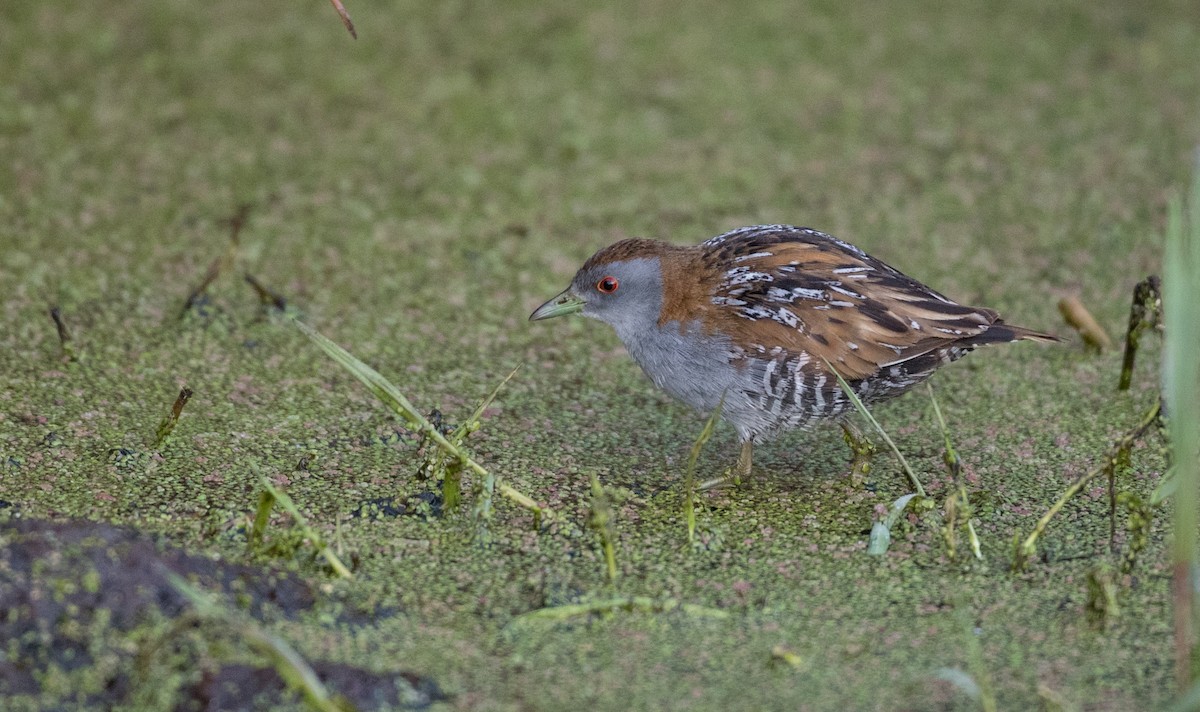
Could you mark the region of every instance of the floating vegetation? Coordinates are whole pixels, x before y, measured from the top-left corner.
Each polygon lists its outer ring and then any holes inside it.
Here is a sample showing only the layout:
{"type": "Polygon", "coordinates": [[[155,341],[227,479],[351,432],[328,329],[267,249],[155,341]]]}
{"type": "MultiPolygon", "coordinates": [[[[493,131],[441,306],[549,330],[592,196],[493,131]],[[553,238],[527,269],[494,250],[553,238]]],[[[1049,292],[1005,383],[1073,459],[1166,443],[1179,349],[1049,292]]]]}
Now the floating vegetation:
{"type": "Polygon", "coordinates": [[[967,671],[957,667],[945,667],[938,670],[935,676],[949,683],[976,701],[983,712],[997,712],[998,706],[991,671],[984,659],[980,636],[981,630],[976,625],[971,615],[971,609],[963,600],[957,600],[954,605],[955,615],[965,642],[967,655],[967,671]]]}

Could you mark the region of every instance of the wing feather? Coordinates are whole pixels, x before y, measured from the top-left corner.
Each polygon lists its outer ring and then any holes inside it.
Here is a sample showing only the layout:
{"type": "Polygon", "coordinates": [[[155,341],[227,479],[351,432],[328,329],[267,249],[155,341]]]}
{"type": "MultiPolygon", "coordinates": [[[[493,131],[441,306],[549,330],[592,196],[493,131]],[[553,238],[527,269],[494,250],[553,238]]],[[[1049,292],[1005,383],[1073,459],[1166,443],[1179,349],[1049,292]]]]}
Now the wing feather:
{"type": "Polygon", "coordinates": [[[761,226],[727,233],[705,243],[720,264],[729,265],[712,296],[712,304],[724,306],[722,324],[740,343],[750,343],[768,352],[779,347],[790,352],[804,352],[829,361],[849,380],[868,378],[882,370],[962,342],[965,347],[999,321],[995,310],[960,305],[853,246],[814,230],[784,226],[761,226]]]}

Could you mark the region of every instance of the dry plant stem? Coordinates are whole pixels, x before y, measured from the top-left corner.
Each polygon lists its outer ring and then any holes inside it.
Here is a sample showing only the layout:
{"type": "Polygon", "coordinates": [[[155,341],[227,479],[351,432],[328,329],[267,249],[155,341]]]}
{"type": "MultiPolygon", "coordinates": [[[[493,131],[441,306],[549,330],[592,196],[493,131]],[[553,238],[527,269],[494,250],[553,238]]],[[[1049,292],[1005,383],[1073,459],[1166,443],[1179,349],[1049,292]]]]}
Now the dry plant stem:
{"type": "Polygon", "coordinates": [[[516,504],[533,512],[537,524],[542,518],[555,519],[552,511],[539,505],[529,497],[501,481],[455,446],[426,418],[411,403],[393,384],[376,371],[300,320],[293,318],[295,325],[311,340],[358,379],[394,412],[420,433],[434,442],[449,455],[458,459],[462,465],[483,479],[486,497],[493,487],[516,504]]]}
{"type": "Polygon", "coordinates": [[[1013,566],[1014,570],[1022,570],[1029,557],[1033,556],[1036,551],[1037,541],[1045,530],[1051,520],[1065,505],[1073,497],[1093,479],[1106,473],[1115,466],[1119,453],[1131,447],[1136,440],[1141,437],[1158,422],[1161,409],[1161,401],[1156,401],[1136,427],[1124,435],[1107,450],[1101,464],[1081,476],[1067,488],[1061,496],[1039,520],[1032,531],[1019,546],[1015,554],[1013,566]]]}
{"type": "Polygon", "coordinates": [[[770,651],[772,661],[777,661],[798,670],[803,670],[808,668],[808,662],[799,654],[782,644],[776,644],[770,651]]]}
{"type": "Polygon", "coordinates": [[[1122,369],[1118,389],[1125,392],[1130,387],[1135,360],[1142,332],[1159,324],[1162,306],[1161,291],[1161,283],[1159,277],[1152,275],[1135,285],[1125,341],[1122,369]]]}
{"type": "Polygon", "coordinates": [[[240,246],[240,235],[242,231],[248,223],[249,217],[251,212],[255,207],[253,203],[241,203],[237,207],[234,213],[227,218],[223,219],[221,222],[228,226],[230,231],[229,236],[231,245],[236,246],[240,246]]]}
{"type": "Polygon", "coordinates": [[[346,28],[351,35],[353,39],[357,39],[357,33],[354,25],[348,13],[343,4],[340,0],[330,0],[346,28]]]}
{"type": "Polygon", "coordinates": [[[267,631],[251,620],[228,610],[211,599],[209,595],[190,584],[173,572],[164,571],[165,576],[174,588],[191,603],[200,617],[225,624],[243,641],[259,653],[270,659],[275,669],[288,685],[298,690],[310,708],[324,712],[346,712],[352,707],[331,696],[314,671],[292,646],[282,639],[267,631]]]}
{"type": "Polygon", "coordinates": [[[1113,345],[1110,337],[1078,298],[1074,296],[1061,298],[1057,306],[1067,324],[1074,328],[1088,346],[1098,351],[1110,350],[1113,345]]]}
{"type": "Polygon", "coordinates": [[[192,396],[194,392],[186,387],[181,390],[174,403],[170,412],[161,422],[156,432],[156,437],[151,449],[158,450],[164,446],[175,427],[184,408],[192,396]]]}
{"type": "Polygon", "coordinates": [[[838,371],[829,361],[825,360],[826,364],[835,375],[841,388],[857,410],[870,424],[882,438],[899,461],[906,475],[915,489],[916,494],[923,498],[927,497],[925,491],[919,480],[896,445],[878,422],[868,410],[850,386],[838,371]]]}
{"type": "Polygon", "coordinates": [[[78,355],[74,347],[71,334],[61,314],[60,308],[56,305],[50,307],[49,312],[51,317],[55,324],[62,354],[67,361],[77,361],[78,355]]]}
{"type": "Polygon", "coordinates": [[[183,319],[209,287],[219,276],[225,260],[225,256],[223,255],[216,258],[211,262],[205,275],[198,286],[190,292],[179,315],[179,319],[183,319]]]}
{"type": "Polygon", "coordinates": [[[179,319],[182,320],[208,289],[218,278],[222,272],[232,267],[237,261],[239,246],[237,235],[239,230],[234,230],[231,235],[231,240],[225,251],[211,262],[200,284],[190,292],[179,315],[179,319]]]}
{"type": "Polygon", "coordinates": [[[70,341],[71,337],[68,329],[61,315],[61,309],[57,306],[51,306],[49,310],[50,315],[55,324],[58,337],[63,344],[70,341]]]}
{"type": "Polygon", "coordinates": [[[241,204],[233,215],[223,221],[230,226],[229,242],[224,252],[212,261],[199,285],[190,292],[179,315],[181,321],[205,292],[219,277],[222,272],[231,268],[237,263],[240,247],[240,234],[247,221],[252,205],[248,204],[241,204]]]}
{"type": "Polygon", "coordinates": [[[282,296],[266,287],[256,278],[248,272],[244,274],[244,279],[252,288],[258,296],[261,303],[265,306],[269,306],[281,311],[285,311],[287,306],[286,300],[282,296]]]}

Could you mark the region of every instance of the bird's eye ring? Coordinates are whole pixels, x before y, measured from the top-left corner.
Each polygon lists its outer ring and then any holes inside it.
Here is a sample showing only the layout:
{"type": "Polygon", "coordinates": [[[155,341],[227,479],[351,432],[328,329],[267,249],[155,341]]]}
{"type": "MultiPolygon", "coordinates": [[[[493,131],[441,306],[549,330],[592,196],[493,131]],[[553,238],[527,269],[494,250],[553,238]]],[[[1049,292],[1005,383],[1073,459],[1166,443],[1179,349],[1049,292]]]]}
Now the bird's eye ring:
{"type": "Polygon", "coordinates": [[[596,287],[597,290],[602,293],[609,294],[614,293],[619,288],[619,282],[614,276],[605,276],[597,282],[596,287]]]}

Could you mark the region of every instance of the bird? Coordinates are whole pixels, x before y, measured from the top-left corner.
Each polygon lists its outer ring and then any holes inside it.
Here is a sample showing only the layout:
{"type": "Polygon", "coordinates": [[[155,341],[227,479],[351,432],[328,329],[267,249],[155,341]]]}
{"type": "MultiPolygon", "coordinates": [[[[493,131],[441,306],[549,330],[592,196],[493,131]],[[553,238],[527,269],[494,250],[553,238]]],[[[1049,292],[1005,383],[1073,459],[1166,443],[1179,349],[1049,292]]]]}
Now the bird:
{"type": "Polygon", "coordinates": [[[625,239],[598,250],[578,270],[567,289],[538,307],[529,317],[532,322],[576,313],[610,324],[630,355],[657,387],[698,411],[710,413],[721,407],[720,417],[736,430],[741,448],[736,464],[708,486],[739,482],[750,475],[753,446],[784,432],[832,419],[843,423],[849,443],[854,431],[845,424],[854,406],[838,383],[839,374],[865,405],[896,397],[929,378],[939,368],[982,345],[1015,341],[1056,342],[1057,336],[1008,324],[993,309],[962,305],[847,242],[811,228],[778,224],[741,227],[688,247],[651,239],[625,239]]]}

